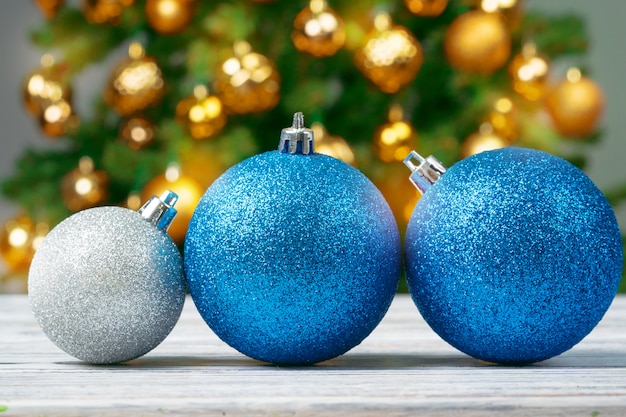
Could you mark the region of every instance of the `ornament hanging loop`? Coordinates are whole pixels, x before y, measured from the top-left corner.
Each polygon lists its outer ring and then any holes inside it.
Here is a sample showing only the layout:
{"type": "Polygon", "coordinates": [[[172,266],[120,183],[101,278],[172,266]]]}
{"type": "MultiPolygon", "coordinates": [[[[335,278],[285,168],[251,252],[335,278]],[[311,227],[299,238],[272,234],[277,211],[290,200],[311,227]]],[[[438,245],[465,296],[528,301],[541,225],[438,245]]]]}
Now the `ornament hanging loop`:
{"type": "Polygon", "coordinates": [[[422,195],[446,172],[446,167],[438,160],[434,156],[429,156],[425,158],[415,151],[411,151],[403,161],[406,166],[410,169],[412,173],[409,178],[410,180],[422,195]]]}
{"type": "Polygon", "coordinates": [[[167,231],[177,213],[177,211],[174,206],[178,199],[178,195],[171,191],[167,190],[160,195],[160,197],[153,196],[137,211],[142,217],[160,230],[167,231]]]}
{"type": "Polygon", "coordinates": [[[304,117],[302,112],[298,112],[294,114],[293,123],[291,127],[282,129],[278,149],[280,153],[301,154],[307,155],[315,153],[313,143],[314,135],[311,129],[304,127],[304,117]]]}

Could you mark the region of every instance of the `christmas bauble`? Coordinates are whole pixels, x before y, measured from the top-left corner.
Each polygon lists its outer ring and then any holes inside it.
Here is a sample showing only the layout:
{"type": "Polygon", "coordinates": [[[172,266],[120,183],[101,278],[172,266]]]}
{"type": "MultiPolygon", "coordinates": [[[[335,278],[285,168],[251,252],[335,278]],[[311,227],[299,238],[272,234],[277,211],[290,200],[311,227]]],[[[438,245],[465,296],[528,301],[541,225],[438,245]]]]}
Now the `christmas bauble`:
{"type": "Polygon", "coordinates": [[[69,68],[65,63],[56,63],[53,56],[49,54],[44,54],[41,59],[41,66],[31,72],[25,77],[22,94],[26,108],[33,116],[41,116],[50,104],[63,100],[71,103],[72,95],[72,91],[68,72],[69,68]]]}
{"type": "Polygon", "coordinates": [[[362,73],[382,91],[390,94],[395,93],[414,79],[423,63],[423,55],[421,46],[419,42],[408,29],[399,25],[393,25],[388,14],[382,13],[375,17],[375,29],[365,37],[361,47],[357,49],[354,59],[357,67],[362,73]]]}
{"type": "Polygon", "coordinates": [[[15,272],[27,271],[36,250],[41,241],[49,231],[49,225],[44,222],[34,222],[30,217],[25,214],[21,214],[9,219],[5,222],[0,232],[0,254],[10,271],[15,272]]]}
{"type": "Polygon", "coordinates": [[[177,104],[176,111],[176,119],[179,124],[185,128],[194,139],[205,139],[217,135],[225,126],[227,119],[221,101],[217,96],[209,95],[206,86],[200,85],[195,87],[192,95],[183,99],[177,104]]]}
{"type": "Polygon", "coordinates": [[[511,51],[511,40],[510,31],[506,26],[501,15],[497,13],[490,13],[474,10],[458,16],[449,26],[446,32],[444,43],[445,54],[450,64],[455,68],[461,71],[486,75],[492,74],[506,63],[511,51]]]}
{"type": "Polygon", "coordinates": [[[82,211],[71,216],[56,226],[43,241],[36,253],[30,268],[28,290],[32,310],[41,328],[51,341],[67,353],[83,361],[100,364],[124,362],[144,355],[163,341],[177,322],[185,299],[185,286],[182,261],[178,248],[165,232],[175,212],[171,205],[175,202],[175,195],[171,193],[149,201],[137,212],[120,207],[100,207],[82,211]]]}
{"type": "Polygon", "coordinates": [[[106,23],[116,25],[120,23],[122,14],[125,8],[131,6],[134,2],[134,0],[82,0],[82,11],[87,21],[93,24],[102,24],[106,23]]]}
{"type": "Polygon", "coordinates": [[[193,213],[195,206],[206,189],[216,179],[230,166],[227,161],[224,161],[224,154],[216,151],[216,148],[211,143],[196,141],[180,151],[179,156],[181,171],[185,172],[200,185],[200,193],[195,204],[191,209],[193,213]]]}
{"type": "Polygon", "coordinates": [[[536,47],[533,43],[527,43],[522,47],[522,51],[514,57],[508,67],[508,72],[513,88],[516,92],[527,100],[534,101],[541,99],[545,96],[549,72],[549,63],[548,58],[543,55],[538,53],[536,47]]]}
{"type": "Polygon", "coordinates": [[[435,17],[440,15],[445,9],[448,3],[448,0],[405,0],[404,2],[407,8],[414,14],[419,16],[428,17],[435,17]]]}
{"type": "Polygon", "coordinates": [[[339,136],[329,134],[325,126],[320,123],[314,123],[310,126],[315,138],[315,152],[337,158],[353,166],[356,166],[356,161],[354,152],[349,143],[343,138],[339,136]]]}
{"type": "Polygon", "coordinates": [[[589,135],[594,132],[603,113],[605,105],[604,93],[599,85],[591,79],[582,75],[578,69],[574,68],[568,70],[566,78],[550,90],[546,98],[546,107],[554,123],[556,129],[562,136],[573,138],[589,135]]]}
{"type": "Polygon", "coordinates": [[[46,19],[51,19],[55,17],[58,11],[64,4],[64,0],[35,0],[36,4],[46,19]]]}
{"type": "Polygon", "coordinates": [[[164,80],[160,69],[154,59],[146,56],[143,48],[139,43],[135,42],[129,46],[129,58],[124,59],[116,65],[110,76],[104,92],[104,100],[121,116],[129,116],[159,102],[164,91],[164,80]]]}
{"type": "Polygon", "coordinates": [[[177,209],[178,214],[168,231],[173,240],[178,243],[183,243],[187,231],[188,225],[198,202],[204,193],[204,189],[200,185],[194,178],[181,172],[180,167],[176,164],[170,164],[164,174],[158,176],[149,181],[140,192],[143,200],[152,195],[158,195],[167,190],[171,190],[178,195],[177,209]]]}
{"type": "Polygon", "coordinates": [[[193,216],[185,242],[185,268],[191,295],[203,318],[218,336],[232,347],[255,359],[282,364],[309,364],[329,359],[344,353],[358,344],[375,328],[386,312],[396,291],[401,267],[401,252],[398,228],[387,203],[372,183],[356,169],[335,158],[313,152],[312,131],[303,127],[302,115],[295,118],[293,127],[282,130],[280,149],[252,157],[232,167],[213,183],[203,196],[193,216]]]}
{"type": "Polygon", "coordinates": [[[519,111],[517,106],[509,97],[503,96],[495,99],[492,107],[485,119],[485,123],[488,123],[491,127],[493,132],[492,133],[505,141],[503,146],[494,147],[493,149],[505,146],[514,142],[517,140],[519,127],[519,111]]]}
{"type": "Polygon", "coordinates": [[[271,110],[278,104],[280,97],[280,76],[275,67],[274,63],[265,56],[253,51],[249,43],[241,41],[234,44],[234,55],[223,62],[216,72],[215,87],[216,94],[220,99],[228,112],[237,114],[256,113],[271,110]]]}
{"type": "Polygon", "coordinates": [[[621,277],[623,258],[621,234],[613,211],[602,193],[584,173],[565,160],[538,150],[515,148],[505,148],[481,153],[460,161],[447,170],[436,163],[412,153],[406,162],[413,172],[412,179],[424,192],[410,220],[405,240],[407,280],[413,299],[427,323],[445,340],[458,349],[476,358],[496,363],[525,364],[545,360],[568,350],[584,338],[602,318],[615,296],[621,277]]]}
{"type": "Polygon", "coordinates": [[[382,165],[378,170],[377,176],[373,178],[373,181],[382,194],[389,205],[399,226],[401,231],[405,230],[416,203],[420,195],[415,189],[410,182],[406,181],[405,168],[400,164],[392,163],[382,165]]]}
{"type": "Polygon", "coordinates": [[[403,160],[410,151],[416,147],[417,143],[417,133],[414,127],[408,121],[404,120],[403,111],[402,107],[398,105],[393,105],[389,111],[388,122],[378,127],[374,133],[373,138],[373,154],[379,159],[384,162],[399,162],[403,160]]]}
{"type": "Polygon", "coordinates": [[[486,122],[482,124],[477,132],[470,135],[463,141],[461,149],[461,158],[463,158],[486,151],[503,148],[509,145],[508,141],[501,136],[494,132],[493,126],[486,122]]]}
{"type": "Polygon", "coordinates": [[[88,157],[82,157],[79,161],[78,167],[66,174],[63,178],[61,184],[61,196],[66,207],[70,210],[75,212],[101,204],[108,198],[108,176],[105,171],[95,169],[93,160],[88,157]]]}
{"type": "Polygon", "coordinates": [[[163,35],[174,35],[183,31],[191,22],[194,16],[197,5],[197,0],[147,0],[145,7],[146,17],[149,25],[157,32],[163,35]]]}
{"type": "Polygon", "coordinates": [[[296,16],[292,33],[292,39],[295,46],[300,51],[305,52],[318,57],[325,57],[334,55],[345,43],[345,29],[343,21],[339,15],[331,8],[327,4],[326,0],[311,0],[308,7],[304,9],[296,16]]]}
{"type": "Polygon", "coordinates": [[[127,146],[134,150],[139,150],[149,145],[154,140],[155,130],[153,125],[150,121],[143,117],[135,116],[124,121],[120,127],[119,133],[119,137],[121,141],[127,144],[127,146]]]}

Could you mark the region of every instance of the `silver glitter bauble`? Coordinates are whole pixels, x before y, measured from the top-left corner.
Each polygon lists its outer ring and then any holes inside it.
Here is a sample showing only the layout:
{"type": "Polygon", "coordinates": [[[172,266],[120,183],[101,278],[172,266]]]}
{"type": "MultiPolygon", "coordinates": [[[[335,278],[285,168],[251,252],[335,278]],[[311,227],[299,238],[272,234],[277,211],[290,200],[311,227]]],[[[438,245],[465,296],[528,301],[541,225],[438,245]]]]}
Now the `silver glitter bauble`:
{"type": "Polygon", "coordinates": [[[176,212],[172,205],[178,199],[174,193],[166,192],[159,198],[153,197],[138,212],[119,207],[99,207],[78,212],[57,225],[42,242],[33,259],[28,278],[28,288],[31,307],[37,321],[50,340],[67,353],[83,361],[99,364],[119,363],[142,356],[160,344],[168,335],[178,320],[184,303],[186,290],[181,257],[177,247],[166,232],[176,212]]]}

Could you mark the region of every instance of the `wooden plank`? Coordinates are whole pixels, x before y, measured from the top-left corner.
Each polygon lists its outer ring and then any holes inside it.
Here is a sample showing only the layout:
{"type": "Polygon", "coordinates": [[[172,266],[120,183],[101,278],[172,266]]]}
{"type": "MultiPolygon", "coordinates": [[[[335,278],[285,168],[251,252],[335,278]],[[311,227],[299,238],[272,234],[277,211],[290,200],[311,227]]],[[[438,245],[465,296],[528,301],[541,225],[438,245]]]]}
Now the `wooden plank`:
{"type": "Polygon", "coordinates": [[[39,329],[32,316],[26,296],[0,296],[0,406],[7,406],[3,416],[43,415],[48,416],[224,415],[229,416],[371,416],[375,415],[396,416],[621,416],[626,415],[626,296],[619,296],[599,326],[577,346],[556,358],[526,367],[497,366],[475,360],[453,349],[428,328],[408,296],[399,294],[381,325],[360,345],[341,357],[311,367],[279,367],[248,359],[220,341],[203,322],[189,298],[186,303],[181,319],[172,333],[161,345],[144,357],[123,365],[95,366],[82,363],[56,348],[39,329]]]}

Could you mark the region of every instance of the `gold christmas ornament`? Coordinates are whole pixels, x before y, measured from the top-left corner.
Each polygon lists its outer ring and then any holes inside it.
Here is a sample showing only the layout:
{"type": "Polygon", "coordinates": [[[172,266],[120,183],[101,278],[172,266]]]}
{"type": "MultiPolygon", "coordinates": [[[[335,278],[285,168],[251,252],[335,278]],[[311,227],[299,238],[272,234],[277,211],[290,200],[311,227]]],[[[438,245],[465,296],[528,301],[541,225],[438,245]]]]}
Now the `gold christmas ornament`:
{"type": "Polygon", "coordinates": [[[300,51],[305,52],[317,57],[326,57],[334,55],[338,50],[342,48],[345,42],[345,29],[343,21],[339,15],[331,8],[330,8],[325,0],[311,0],[308,7],[299,12],[294,21],[294,27],[292,33],[292,40],[296,48],[300,51]]]}
{"type": "Polygon", "coordinates": [[[374,179],[374,183],[384,196],[390,207],[399,226],[400,230],[406,230],[406,226],[414,207],[420,197],[419,193],[412,183],[406,184],[408,181],[402,181],[402,164],[385,164],[384,169],[379,177],[374,179]]]}
{"type": "Polygon", "coordinates": [[[104,24],[106,23],[116,25],[120,23],[122,13],[124,9],[130,6],[134,3],[134,0],[82,0],[82,11],[87,21],[93,24],[104,24]]]}
{"type": "Polygon", "coordinates": [[[194,139],[204,139],[215,136],[222,130],[226,123],[227,119],[221,102],[219,98],[215,96],[209,95],[208,90],[204,85],[197,85],[194,90],[192,95],[181,100],[176,107],[176,121],[187,130],[194,139]]]}
{"type": "Polygon", "coordinates": [[[507,147],[508,143],[505,139],[494,133],[494,128],[488,123],[486,122],[481,124],[478,132],[470,135],[464,141],[461,150],[461,158],[466,158],[472,155],[480,153],[485,151],[507,147]]]}
{"type": "Polygon", "coordinates": [[[314,148],[315,152],[333,157],[341,160],[353,166],[356,166],[356,158],[353,150],[347,141],[342,137],[334,135],[330,135],[324,125],[320,123],[314,123],[310,126],[314,134],[314,148]]]}
{"type": "Polygon", "coordinates": [[[523,0],[478,0],[478,8],[483,11],[489,13],[499,13],[504,16],[507,26],[513,31],[518,29],[524,16],[524,4],[523,0]]]}
{"type": "Polygon", "coordinates": [[[155,133],[153,124],[150,121],[143,117],[135,116],[124,121],[120,127],[119,134],[119,139],[129,147],[134,150],[139,150],[147,146],[153,141],[155,133]]]}
{"type": "Polygon", "coordinates": [[[388,122],[378,127],[375,132],[373,138],[373,152],[376,157],[384,162],[401,162],[413,149],[417,148],[417,133],[414,127],[404,119],[402,106],[395,104],[390,108],[388,116],[388,122]]]}
{"type": "Polygon", "coordinates": [[[177,194],[178,198],[176,205],[177,214],[168,231],[169,234],[176,243],[183,243],[189,223],[197,205],[205,190],[201,186],[198,182],[191,177],[182,173],[179,164],[170,164],[163,175],[158,176],[149,181],[141,191],[141,197],[142,201],[147,201],[148,196],[161,195],[164,191],[169,190],[177,194]]]}
{"type": "Polygon", "coordinates": [[[72,95],[72,91],[69,79],[67,63],[56,63],[54,57],[49,54],[44,54],[41,59],[41,66],[30,73],[26,76],[23,85],[23,98],[26,108],[32,115],[37,116],[41,115],[50,104],[62,100],[71,101],[72,95]]]}
{"type": "Polygon", "coordinates": [[[180,33],[189,26],[194,16],[197,5],[197,0],[147,0],[145,7],[146,17],[149,25],[157,32],[163,35],[174,35],[180,33]]]}
{"type": "Polygon", "coordinates": [[[435,17],[440,15],[445,9],[448,3],[448,0],[405,0],[404,2],[407,8],[414,14],[418,16],[427,17],[435,17]]]}
{"type": "Polygon", "coordinates": [[[41,67],[30,73],[25,79],[23,93],[24,102],[28,111],[36,117],[43,133],[50,137],[57,137],[65,135],[68,131],[78,126],[78,118],[73,111],[71,102],[72,92],[69,82],[68,69],[67,65],[63,63],[57,64],[51,54],[44,54],[41,59],[41,67]]]}
{"type": "Polygon", "coordinates": [[[243,114],[264,112],[272,109],[278,104],[280,97],[280,76],[275,67],[274,63],[265,56],[253,51],[249,43],[240,40],[234,44],[234,55],[223,62],[216,72],[215,91],[228,113],[243,114]]]}
{"type": "Polygon", "coordinates": [[[485,121],[491,126],[495,135],[500,137],[510,144],[517,140],[519,120],[519,112],[515,103],[509,97],[500,97],[494,101],[494,104],[485,121]]]}
{"type": "Polygon", "coordinates": [[[477,10],[473,10],[458,16],[447,28],[444,41],[444,49],[449,63],[458,70],[477,74],[488,75],[499,69],[506,63],[511,51],[511,39],[510,32],[504,23],[503,17],[498,13],[488,13],[477,10]]]}
{"type": "Polygon", "coordinates": [[[222,154],[213,146],[209,142],[197,141],[192,141],[188,147],[184,147],[179,154],[181,170],[185,172],[199,183],[202,188],[206,190],[218,177],[224,173],[228,167],[222,159],[222,154]]]}
{"type": "Polygon", "coordinates": [[[380,13],[375,17],[374,28],[365,38],[360,48],[355,53],[355,63],[358,69],[383,92],[391,94],[395,93],[414,79],[423,63],[423,55],[421,45],[408,29],[402,26],[392,25],[390,16],[385,13],[380,13]]]}
{"type": "Polygon", "coordinates": [[[578,68],[571,68],[567,71],[566,78],[555,86],[548,94],[545,101],[547,110],[553,121],[555,129],[562,135],[569,138],[574,138],[589,135],[595,131],[604,111],[605,99],[602,89],[596,82],[587,77],[583,76],[578,68]]]}
{"type": "Polygon", "coordinates": [[[50,229],[49,225],[44,222],[35,223],[30,217],[25,214],[20,214],[15,217],[10,219],[5,222],[0,233],[0,254],[11,272],[23,272],[27,271],[37,248],[50,229]]]}
{"type": "Polygon", "coordinates": [[[538,53],[536,47],[533,43],[526,43],[522,48],[521,52],[514,57],[508,67],[508,73],[514,90],[521,96],[530,101],[537,101],[544,97],[547,90],[547,84],[549,72],[549,63],[548,58],[538,53]]]}
{"type": "Polygon", "coordinates": [[[46,19],[51,19],[55,17],[58,11],[64,4],[64,0],[35,0],[35,2],[42,14],[46,19]]]}
{"type": "Polygon", "coordinates": [[[163,94],[164,88],[164,81],[161,71],[153,58],[147,57],[143,48],[138,42],[133,42],[129,47],[128,53],[129,58],[123,60],[117,64],[110,76],[104,92],[104,99],[119,115],[125,117],[142,110],[159,102],[163,94]]]}
{"type": "Polygon", "coordinates": [[[61,185],[62,198],[65,205],[69,210],[75,212],[98,205],[106,201],[108,197],[108,175],[103,171],[94,169],[94,163],[92,159],[88,157],[82,157],[79,162],[78,167],[71,171],[63,177],[61,185]]]}

